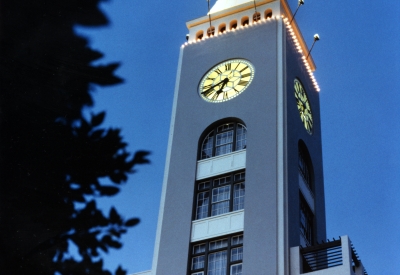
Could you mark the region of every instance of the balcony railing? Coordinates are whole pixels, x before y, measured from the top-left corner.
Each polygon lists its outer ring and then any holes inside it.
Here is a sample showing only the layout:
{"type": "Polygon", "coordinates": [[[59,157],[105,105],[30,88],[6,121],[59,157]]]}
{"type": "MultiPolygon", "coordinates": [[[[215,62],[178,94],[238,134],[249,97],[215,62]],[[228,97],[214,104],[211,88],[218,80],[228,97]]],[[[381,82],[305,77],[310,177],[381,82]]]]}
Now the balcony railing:
{"type": "Polygon", "coordinates": [[[347,236],[343,236],[338,240],[330,241],[307,247],[294,247],[290,248],[291,258],[290,268],[291,270],[290,274],[297,275],[306,273],[310,275],[328,275],[332,274],[339,275],[368,275],[356,253],[354,248],[347,236]]]}
{"type": "Polygon", "coordinates": [[[331,242],[320,244],[314,246],[302,248],[301,247],[300,251],[303,261],[303,272],[305,273],[315,271],[332,267],[338,266],[343,264],[341,240],[337,240],[331,242]]]}

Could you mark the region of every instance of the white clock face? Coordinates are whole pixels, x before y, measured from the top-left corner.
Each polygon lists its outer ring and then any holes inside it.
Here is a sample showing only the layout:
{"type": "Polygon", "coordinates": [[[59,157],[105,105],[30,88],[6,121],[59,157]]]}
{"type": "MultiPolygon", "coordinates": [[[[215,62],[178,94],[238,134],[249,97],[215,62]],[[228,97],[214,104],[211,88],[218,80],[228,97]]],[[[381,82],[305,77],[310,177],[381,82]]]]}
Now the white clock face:
{"type": "Polygon", "coordinates": [[[200,96],[205,100],[209,102],[218,103],[232,99],[242,93],[250,84],[254,76],[254,66],[249,62],[242,59],[234,59],[236,60],[231,60],[218,64],[208,71],[200,82],[199,91],[200,96]]]}

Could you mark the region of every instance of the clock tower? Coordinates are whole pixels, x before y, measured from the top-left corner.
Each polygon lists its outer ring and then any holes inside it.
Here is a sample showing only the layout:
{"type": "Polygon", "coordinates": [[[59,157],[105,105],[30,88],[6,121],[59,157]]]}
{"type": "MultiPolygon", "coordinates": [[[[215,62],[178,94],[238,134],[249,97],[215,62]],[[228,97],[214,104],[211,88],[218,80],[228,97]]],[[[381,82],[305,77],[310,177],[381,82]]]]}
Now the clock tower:
{"type": "Polygon", "coordinates": [[[322,163],[319,88],[313,74],[315,67],[312,57],[307,55],[308,49],[285,0],[217,0],[208,15],[188,22],[189,35],[188,40],[181,48],[176,82],[165,172],[152,270],[141,274],[164,275],[256,275],[284,275],[295,274],[291,269],[291,248],[312,246],[321,240],[326,240],[324,188],[322,163]]]}

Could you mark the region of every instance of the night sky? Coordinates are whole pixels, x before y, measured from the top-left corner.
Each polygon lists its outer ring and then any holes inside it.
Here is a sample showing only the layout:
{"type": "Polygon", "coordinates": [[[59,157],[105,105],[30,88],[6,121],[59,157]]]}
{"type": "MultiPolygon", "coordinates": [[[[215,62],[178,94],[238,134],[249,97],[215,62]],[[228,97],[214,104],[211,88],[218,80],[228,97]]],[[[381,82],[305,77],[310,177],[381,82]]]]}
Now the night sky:
{"type": "MultiPolygon", "coordinates": [[[[306,0],[296,15],[296,20],[309,47],[313,41],[313,35],[318,33],[321,39],[315,46],[312,53],[317,69],[314,73],[320,87],[323,154],[326,202],[327,234],[330,238],[348,234],[369,274],[398,274],[400,267],[400,107],[400,38],[400,0],[378,1],[353,0],[328,1],[306,0]]],[[[140,1],[119,0],[103,3],[102,8],[112,23],[108,27],[96,29],[78,28],[76,32],[90,38],[92,48],[102,51],[106,56],[98,63],[122,62],[117,74],[126,80],[124,84],[105,88],[95,87],[95,108],[86,110],[86,114],[103,110],[107,112],[106,125],[122,129],[122,134],[131,151],[142,149],[150,150],[152,164],[138,167],[118,196],[101,200],[101,204],[107,214],[110,206],[114,205],[126,217],[139,217],[142,222],[123,237],[124,247],[120,250],[114,250],[104,256],[107,267],[113,270],[120,264],[132,273],[151,269],[159,206],[166,154],[174,88],[180,47],[185,41],[187,21],[207,15],[207,4],[206,0],[140,1]]],[[[293,11],[297,8],[297,0],[287,0],[293,11]]]]}

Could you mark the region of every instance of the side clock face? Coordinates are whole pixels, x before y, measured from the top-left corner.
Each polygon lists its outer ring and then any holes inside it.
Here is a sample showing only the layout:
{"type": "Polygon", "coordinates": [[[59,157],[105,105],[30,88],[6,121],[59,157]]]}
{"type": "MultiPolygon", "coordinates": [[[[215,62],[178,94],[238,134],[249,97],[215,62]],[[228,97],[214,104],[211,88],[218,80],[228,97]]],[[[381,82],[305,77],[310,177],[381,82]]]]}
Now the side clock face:
{"type": "Polygon", "coordinates": [[[309,134],[312,134],[313,120],[313,118],[309,101],[305,90],[303,86],[299,80],[295,78],[294,83],[294,91],[297,103],[297,106],[300,116],[305,128],[309,134]]]}
{"type": "Polygon", "coordinates": [[[204,100],[215,103],[223,102],[231,99],[242,93],[250,84],[254,75],[254,66],[249,62],[242,59],[234,59],[236,60],[231,60],[218,64],[208,71],[200,82],[199,93],[204,100]]]}

